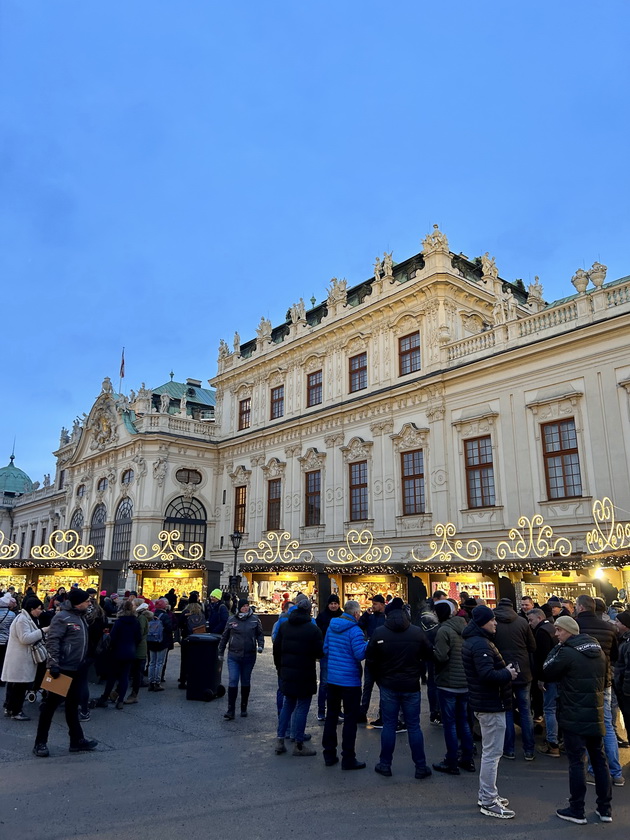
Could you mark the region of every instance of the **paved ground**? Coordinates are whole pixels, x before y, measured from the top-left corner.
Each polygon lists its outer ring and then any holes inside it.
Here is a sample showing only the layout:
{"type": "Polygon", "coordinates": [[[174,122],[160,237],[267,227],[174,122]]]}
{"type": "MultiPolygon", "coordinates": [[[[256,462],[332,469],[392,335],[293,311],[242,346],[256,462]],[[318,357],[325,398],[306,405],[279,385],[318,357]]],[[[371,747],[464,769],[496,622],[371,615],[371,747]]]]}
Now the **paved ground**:
{"type": "MultiPolygon", "coordinates": [[[[0,839],[20,836],[58,840],[71,837],[104,840],[141,837],[205,840],[241,833],[248,838],[271,840],[296,836],[303,840],[423,835],[437,837],[532,839],[531,829],[548,840],[575,832],[619,833],[630,826],[630,786],[614,789],[614,826],[598,824],[594,815],[594,788],[589,786],[587,805],[590,829],[573,826],[554,817],[555,808],[565,806],[568,794],[567,761],[539,756],[533,763],[501,761],[500,793],[510,799],[518,817],[509,822],[481,816],[476,806],[477,774],[416,781],[405,734],[398,736],[392,778],[385,779],[372,772],[379,753],[379,731],[361,726],[357,741],[357,756],[368,761],[368,769],[351,773],[324,766],[319,741],[321,729],[312,713],[310,727],[319,756],[301,759],[273,753],[275,676],[268,650],[261,656],[255,669],[249,718],[224,722],[225,699],[208,704],[189,702],[177,688],[178,650],[170,656],[166,691],[156,695],[143,690],[140,704],[120,710],[95,709],[84,731],[101,742],[97,751],[87,754],[68,754],[64,714],[57,713],[49,742],[51,758],[38,760],[31,753],[36,721],[20,723],[0,717],[0,839]]],[[[443,757],[442,730],[429,725],[425,707],[422,711],[428,761],[443,757]]],[[[630,749],[622,752],[623,764],[630,763],[630,749]]],[[[24,710],[37,715],[27,703],[24,710]]]]}

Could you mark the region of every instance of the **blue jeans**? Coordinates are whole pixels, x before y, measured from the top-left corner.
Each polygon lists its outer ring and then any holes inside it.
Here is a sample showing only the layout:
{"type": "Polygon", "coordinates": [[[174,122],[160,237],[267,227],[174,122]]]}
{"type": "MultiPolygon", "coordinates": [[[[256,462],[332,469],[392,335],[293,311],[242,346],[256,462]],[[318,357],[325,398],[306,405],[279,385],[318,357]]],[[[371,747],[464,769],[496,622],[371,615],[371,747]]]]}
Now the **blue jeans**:
{"type": "Polygon", "coordinates": [[[228,654],[229,687],[234,688],[238,687],[240,678],[241,687],[250,687],[251,683],[251,674],[256,661],[256,655],[250,655],[239,658],[233,657],[228,654]]]}
{"type": "Polygon", "coordinates": [[[445,763],[451,767],[457,767],[459,742],[461,740],[462,753],[461,760],[467,762],[473,760],[473,740],[468,721],[468,693],[456,693],[447,691],[438,687],[438,692],[446,749],[445,763]]]}
{"type": "Polygon", "coordinates": [[[380,691],[382,720],[380,764],[390,768],[392,762],[396,741],[396,730],[401,708],[407,729],[410,750],[417,771],[426,769],[426,760],[423,735],[420,725],[420,709],[421,705],[420,692],[396,692],[381,686],[380,691]]]}
{"type": "Polygon", "coordinates": [[[277,737],[284,738],[291,724],[292,730],[291,734],[297,743],[303,743],[304,741],[306,722],[311,703],[312,697],[302,698],[291,697],[284,695],[284,700],[282,710],[280,714],[278,722],[277,737]]]}
{"type": "Polygon", "coordinates": [[[153,650],[149,651],[149,682],[152,684],[161,682],[162,670],[167,654],[167,648],[160,650],[153,650]]]}
{"type": "MultiPolygon", "coordinates": [[[[533,718],[531,713],[530,692],[530,682],[525,684],[513,686],[513,702],[518,709],[520,716],[520,722],[524,752],[533,754],[535,746],[533,718]]],[[[504,752],[513,754],[515,750],[515,738],[514,719],[512,709],[506,712],[506,730],[504,742],[504,752]]]]}
{"type": "Polygon", "coordinates": [[[558,688],[556,683],[546,683],[543,694],[543,704],[546,732],[546,742],[558,745],[557,703],[558,688]]]}
{"type": "MultiPolygon", "coordinates": [[[[360,714],[367,714],[370,704],[372,692],[375,682],[374,677],[366,663],[364,663],[363,688],[361,699],[360,714]]],[[[380,705],[379,707],[379,717],[380,715],[380,705]]]]}
{"type": "MultiPolygon", "coordinates": [[[[619,761],[619,749],[616,736],[612,724],[612,711],[611,706],[612,690],[610,686],[604,690],[604,721],[605,725],[604,746],[611,777],[616,778],[622,776],[622,768],[619,761]]],[[[589,774],[593,772],[591,764],[589,763],[588,770],[589,774]]]]}
{"type": "Polygon", "coordinates": [[[318,715],[325,715],[327,693],[328,673],[328,660],[327,656],[323,656],[320,660],[320,677],[317,701],[318,715]]]}

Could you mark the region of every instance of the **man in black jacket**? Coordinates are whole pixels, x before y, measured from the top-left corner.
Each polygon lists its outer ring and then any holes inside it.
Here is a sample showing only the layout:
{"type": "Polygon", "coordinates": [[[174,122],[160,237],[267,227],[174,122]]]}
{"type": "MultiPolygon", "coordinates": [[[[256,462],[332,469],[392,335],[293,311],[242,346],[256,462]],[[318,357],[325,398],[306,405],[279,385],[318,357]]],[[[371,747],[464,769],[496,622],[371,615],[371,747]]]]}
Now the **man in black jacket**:
{"type": "Polygon", "coordinates": [[[473,608],[471,620],[461,633],[464,640],[462,651],[464,666],[469,687],[469,704],[480,724],[482,739],[482,754],[480,767],[478,804],[485,815],[508,820],[515,816],[515,812],[507,808],[509,801],[499,796],[497,786],[498,765],[502,755],[506,728],[506,712],[512,706],[512,682],[518,674],[512,665],[506,665],[494,642],[497,621],[491,609],[484,605],[473,608]]]}
{"type": "MultiPolygon", "coordinates": [[[[618,656],[618,641],[615,626],[610,622],[606,622],[596,616],[595,611],[595,600],[589,595],[579,595],[576,600],[575,608],[576,612],[575,618],[581,633],[589,635],[598,641],[606,657],[606,669],[604,695],[604,714],[605,732],[604,743],[609,769],[615,786],[623,786],[625,781],[622,773],[622,769],[619,759],[619,747],[612,721],[612,667],[618,656]]],[[[589,764],[588,773],[592,772],[589,764]]]]}
{"type": "MultiPolygon", "coordinates": [[[[62,673],[72,679],[65,701],[65,713],[70,739],[69,752],[89,751],[95,749],[99,741],[85,738],[79,719],[79,705],[81,694],[81,681],[78,675],[87,656],[88,648],[88,630],[86,618],[86,612],[90,604],[90,596],[84,591],[78,588],[72,588],[62,608],[52,619],[46,642],[48,657],[48,669],[52,678],[57,679],[62,673]]],[[[38,757],[49,757],[47,739],[54,712],[64,699],[60,694],[49,692],[46,700],[41,709],[33,753],[38,757]]]]}
{"type": "MultiPolygon", "coordinates": [[[[385,600],[382,595],[378,594],[371,599],[372,607],[364,612],[359,619],[359,624],[369,642],[376,629],[383,626],[385,622],[385,600]]],[[[363,687],[358,723],[367,723],[367,714],[369,707],[375,679],[366,661],[363,676],[363,687]]],[[[382,725],[382,718],[380,704],[378,718],[371,724],[379,729],[382,725]]]]}
{"type": "Polygon", "coordinates": [[[304,597],[289,614],[288,619],[281,624],[273,644],[274,662],[278,672],[280,688],[283,696],[283,706],[279,716],[275,752],[279,754],[286,752],[284,740],[294,713],[293,726],[295,734],[294,756],[314,756],[317,752],[305,744],[305,727],[311,700],[317,689],[316,668],[316,661],[323,656],[323,638],[321,630],[311,620],[311,601],[304,597]]]}
{"type": "Polygon", "coordinates": [[[557,642],[553,622],[546,618],[545,613],[540,609],[535,608],[528,613],[528,622],[533,632],[536,645],[536,649],[533,656],[533,676],[543,694],[543,708],[546,730],[546,742],[537,748],[538,753],[551,757],[560,757],[560,751],[558,741],[558,729],[556,712],[557,702],[557,683],[544,683],[543,667],[545,660],[557,642]]]}
{"type": "Polygon", "coordinates": [[[415,766],[415,779],[422,779],[431,775],[431,770],[427,767],[423,735],[420,725],[420,682],[421,662],[432,658],[432,652],[425,638],[423,631],[411,624],[402,599],[396,597],[385,607],[385,624],[373,632],[366,651],[366,662],[380,689],[382,719],[381,748],[379,763],[375,767],[376,772],[385,776],[392,776],[391,766],[395,745],[398,717],[402,708],[408,735],[410,749],[415,766]]]}
{"type": "MultiPolygon", "coordinates": [[[[316,619],[316,623],[325,639],[331,619],[340,617],[342,613],[340,606],[339,594],[333,593],[328,597],[326,609],[319,612],[316,619]]],[[[328,678],[328,663],[326,655],[320,659],[320,677],[317,701],[318,709],[317,717],[319,722],[324,722],[326,715],[327,686],[328,678]]]]}
{"type": "MultiPolygon", "coordinates": [[[[536,645],[531,628],[526,620],[517,615],[509,598],[502,598],[494,612],[497,620],[496,634],[494,641],[505,662],[513,664],[518,675],[513,683],[513,707],[518,707],[525,760],[533,760],[535,747],[534,728],[531,707],[531,688],[532,676],[530,658],[536,649],[536,645]]],[[[513,712],[510,708],[506,714],[506,733],[504,747],[504,757],[511,759],[515,759],[515,732],[513,712]]]]}
{"type": "Polygon", "coordinates": [[[555,814],[562,819],[578,824],[586,824],[585,809],[586,781],[585,755],[587,751],[594,770],[597,798],[597,815],[602,822],[612,822],[611,806],[612,788],[603,742],[604,726],[604,691],[606,671],[606,659],[598,642],[592,637],[581,632],[578,623],[570,617],[561,616],[556,621],[554,630],[559,642],[552,650],[544,664],[543,670],[545,682],[559,682],[558,722],[564,732],[564,742],[569,764],[570,803],[568,808],[558,809],[555,814]]]}

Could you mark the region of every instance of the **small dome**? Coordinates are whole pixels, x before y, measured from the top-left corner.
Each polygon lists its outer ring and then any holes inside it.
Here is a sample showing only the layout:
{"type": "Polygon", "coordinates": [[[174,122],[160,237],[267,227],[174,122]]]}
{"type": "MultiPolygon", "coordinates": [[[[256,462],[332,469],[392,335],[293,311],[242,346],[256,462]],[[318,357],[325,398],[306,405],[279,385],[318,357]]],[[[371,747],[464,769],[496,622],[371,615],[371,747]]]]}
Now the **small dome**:
{"type": "Polygon", "coordinates": [[[9,464],[3,468],[0,468],[0,493],[4,493],[10,495],[18,495],[32,491],[33,487],[33,483],[26,473],[14,465],[14,455],[11,455],[9,464]]]}

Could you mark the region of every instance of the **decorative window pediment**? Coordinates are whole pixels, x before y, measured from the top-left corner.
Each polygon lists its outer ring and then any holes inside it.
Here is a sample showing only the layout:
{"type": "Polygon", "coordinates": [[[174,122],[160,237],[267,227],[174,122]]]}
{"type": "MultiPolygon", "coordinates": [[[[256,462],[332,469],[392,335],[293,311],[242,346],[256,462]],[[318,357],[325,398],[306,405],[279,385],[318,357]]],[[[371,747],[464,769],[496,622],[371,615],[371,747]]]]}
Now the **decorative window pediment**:
{"type": "Polygon", "coordinates": [[[452,425],[456,428],[462,438],[467,438],[490,434],[494,430],[497,418],[500,414],[487,405],[485,406],[479,406],[464,410],[459,418],[452,421],[452,425]]]}
{"type": "Polygon", "coordinates": [[[542,419],[549,420],[560,418],[566,415],[572,415],[580,400],[583,396],[583,392],[577,390],[569,383],[564,383],[557,386],[541,389],[536,394],[533,400],[529,401],[526,405],[535,415],[540,415],[542,419]]]}
{"type": "Polygon", "coordinates": [[[266,465],[261,468],[267,480],[284,477],[286,466],[286,462],[281,462],[277,457],[272,457],[266,465]]]}
{"type": "Polygon", "coordinates": [[[314,371],[318,370],[323,367],[324,363],[324,357],[317,355],[311,355],[306,359],[304,363],[303,368],[306,373],[310,373],[314,371]]]}
{"type": "Polygon", "coordinates": [[[311,447],[307,450],[306,454],[298,459],[301,465],[302,472],[308,472],[316,470],[323,469],[326,457],[326,453],[319,452],[316,448],[311,447]]]}
{"type": "Polygon", "coordinates": [[[247,470],[243,465],[239,465],[234,472],[229,473],[233,487],[245,485],[249,486],[251,475],[251,470],[247,470]]]}
{"type": "Polygon", "coordinates": [[[405,315],[392,325],[392,331],[395,336],[399,336],[419,330],[419,319],[409,315],[405,315]]]}
{"type": "Polygon", "coordinates": [[[371,457],[373,442],[369,441],[365,441],[359,437],[353,437],[346,446],[341,447],[345,463],[349,464],[356,461],[364,461],[371,457]]]}
{"type": "Polygon", "coordinates": [[[418,428],[413,422],[408,422],[403,425],[400,432],[390,436],[396,452],[421,448],[425,446],[427,442],[429,432],[429,428],[418,428]]]}

